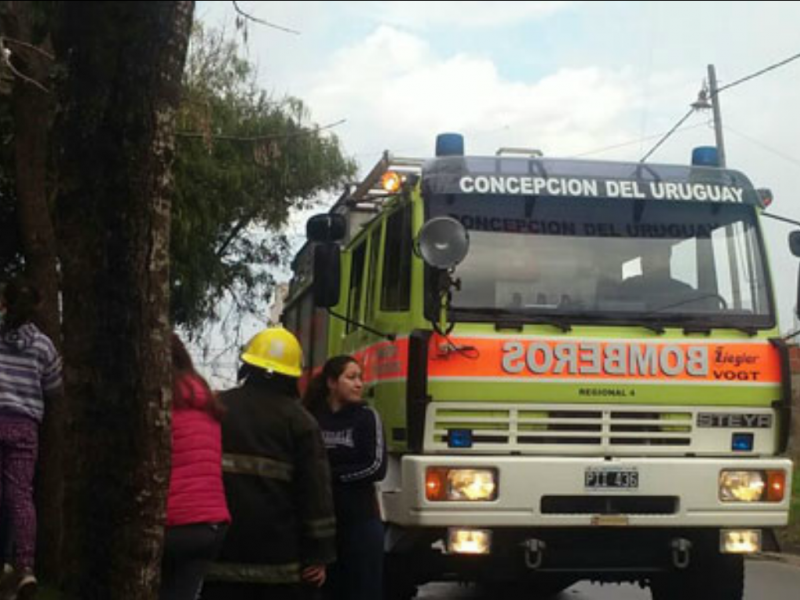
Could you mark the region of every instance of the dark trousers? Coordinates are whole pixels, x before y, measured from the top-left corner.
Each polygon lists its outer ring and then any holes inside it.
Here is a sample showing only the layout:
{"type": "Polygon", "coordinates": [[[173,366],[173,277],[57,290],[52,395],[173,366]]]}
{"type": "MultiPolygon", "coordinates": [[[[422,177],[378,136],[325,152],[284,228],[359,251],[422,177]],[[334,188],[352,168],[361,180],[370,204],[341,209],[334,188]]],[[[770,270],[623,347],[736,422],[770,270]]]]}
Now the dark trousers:
{"type": "Polygon", "coordinates": [[[328,581],[323,589],[326,600],[380,600],[383,596],[382,582],[384,555],[383,547],[384,541],[384,529],[382,523],[378,517],[353,523],[337,523],[337,562],[328,567],[328,581]]]}
{"type": "Polygon", "coordinates": [[[6,510],[0,509],[0,553],[3,563],[11,565],[13,564],[13,541],[10,516],[6,510]]]}
{"type": "Polygon", "coordinates": [[[205,575],[218,554],[227,531],[227,523],[201,523],[167,528],[165,535],[161,582],[160,600],[195,600],[199,598],[205,575]]]}

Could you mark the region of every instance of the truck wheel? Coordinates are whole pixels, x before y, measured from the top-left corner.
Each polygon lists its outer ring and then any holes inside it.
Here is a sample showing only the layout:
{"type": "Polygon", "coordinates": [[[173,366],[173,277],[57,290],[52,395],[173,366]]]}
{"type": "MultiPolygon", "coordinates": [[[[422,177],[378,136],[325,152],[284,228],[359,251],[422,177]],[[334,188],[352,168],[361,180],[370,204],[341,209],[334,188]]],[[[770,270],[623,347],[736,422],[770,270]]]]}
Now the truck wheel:
{"type": "Polygon", "coordinates": [[[650,583],[652,600],[743,600],[744,590],[744,560],[742,556],[734,555],[718,555],[702,561],[697,565],[684,571],[670,573],[654,577],[650,583]]]}
{"type": "Polygon", "coordinates": [[[398,585],[391,585],[390,580],[385,580],[384,587],[384,600],[411,600],[417,596],[417,587],[406,582],[402,582],[398,585]]]}
{"type": "Polygon", "coordinates": [[[560,593],[574,583],[573,579],[566,580],[545,579],[535,582],[527,582],[513,583],[509,582],[488,584],[483,586],[486,592],[487,597],[501,598],[505,600],[546,600],[553,599],[560,593]]]}
{"type": "Polygon", "coordinates": [[[387,554],[384,563],[384,575],[383,580],[384,600],[412,600],[417,594],[417,587],[408,575],[410,571],[406,566],[406,562],[405,557],[387,554]]]}

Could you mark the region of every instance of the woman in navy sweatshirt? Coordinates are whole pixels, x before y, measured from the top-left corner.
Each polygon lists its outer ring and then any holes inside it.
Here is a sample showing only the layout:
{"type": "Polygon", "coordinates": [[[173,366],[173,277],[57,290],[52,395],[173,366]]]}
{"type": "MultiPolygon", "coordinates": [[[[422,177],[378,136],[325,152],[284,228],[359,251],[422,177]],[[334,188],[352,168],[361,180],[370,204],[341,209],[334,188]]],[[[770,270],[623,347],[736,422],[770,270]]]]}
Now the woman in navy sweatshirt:
{"type": "Polygon", "coordinates": [[[319,422],[331,466],[335,511],[337,523],[337,561],[331,570],[324,591],[326,598],[333,600],[380,600],[382,596],[383,542],[383,529],[378,506],[375,483],[383,479],[386,472],[386,454],[383,427],[377,412],[362,401],[363,382],[361,366],[355,358],[345,355],[329,359],[319,374],[312,380],[305,396],[305,404],[319,422]]]}

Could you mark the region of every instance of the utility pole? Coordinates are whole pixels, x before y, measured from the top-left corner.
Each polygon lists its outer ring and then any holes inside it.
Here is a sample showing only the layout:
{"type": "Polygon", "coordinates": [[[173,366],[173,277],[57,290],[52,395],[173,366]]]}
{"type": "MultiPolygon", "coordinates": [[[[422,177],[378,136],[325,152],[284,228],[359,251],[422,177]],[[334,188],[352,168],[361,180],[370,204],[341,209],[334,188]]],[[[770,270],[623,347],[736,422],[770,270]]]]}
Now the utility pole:
{"type": "Polygon", "coordinates": [[[719,167],[726,168],[726,157],[724,143],[721,115],[717,82],[715,68],[711,63],[708,67],[709,94],[713,112],[715,137],[718,154],[719,167]]]}

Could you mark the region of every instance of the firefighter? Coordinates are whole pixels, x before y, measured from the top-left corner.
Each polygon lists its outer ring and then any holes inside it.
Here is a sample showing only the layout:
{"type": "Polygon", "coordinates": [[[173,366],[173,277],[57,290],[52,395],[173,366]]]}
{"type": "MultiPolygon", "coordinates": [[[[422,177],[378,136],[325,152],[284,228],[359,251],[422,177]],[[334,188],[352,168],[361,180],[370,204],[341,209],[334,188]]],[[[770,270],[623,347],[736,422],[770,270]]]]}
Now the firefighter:
{"type": "Polygon", "coordinates": [[[270,328],[259,333],[250,342],[241,357],[240,386],[220,395],[227,412],[222,424],[223,476],[232,522],[218,559],[208,576],[202,599],[209,600],[302,599],[316,597],[316,590],[325,582],[326,566],[335,559],[335,524],[327,456],[316,420],[300,405],[296,383],[301,373],[302,350],[295,336],[283,328],[270,328]]]}

